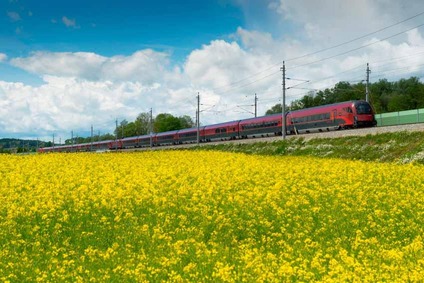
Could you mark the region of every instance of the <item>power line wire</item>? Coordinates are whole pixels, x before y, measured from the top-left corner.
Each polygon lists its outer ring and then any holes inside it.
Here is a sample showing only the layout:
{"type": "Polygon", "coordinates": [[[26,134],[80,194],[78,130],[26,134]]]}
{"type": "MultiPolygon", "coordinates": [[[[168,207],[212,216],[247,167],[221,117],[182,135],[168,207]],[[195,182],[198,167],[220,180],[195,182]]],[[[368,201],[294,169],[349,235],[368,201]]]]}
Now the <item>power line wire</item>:
{"type": "MultiPolygon", "coordinates": [[[[230,87],[255,77],[272,69],[277,66],[281,65],[282,61],[292,61],[307,57],[329,50],[342,46],[367,37],[373,35],[382,31],[388,29],[405,22],[420,16],[424,14],[424,11],[406,19],[373,32],[364,35],[348,41],[326,48],[310,53],[299,56],[294,58],[290,58],[286,60],[282,60],[256,73],[234,82],[227,85],[219,86],[213,89],[215,91],[224,88],[230,87]]],[[[281,71],[278,71],[253,82],[253,83],[273,75],[281,71]]],[[[335,56],[339,56],[344,54],[340,54],[335,56]]],[[[324,59],[326,60],[330,58],[324,59]]],[[[246,85],[250,85],[250,83],[246,85]]],[[[313,62],[311,63],[317,63],[313,62]]]]}
{"type": "Polygon", "coordinates": [[[317,63],[324,61],[343,55],[362,49],[383,41],[397,36],[417,28],[424,26],[424,23],[409,29],[405,31],[400,32],[377,41],[352,49],[349,50],[341,53],[318,60],[304,64],[298,65],[290,68],[290,70],[298,68],[303,67],[317,63]]]}

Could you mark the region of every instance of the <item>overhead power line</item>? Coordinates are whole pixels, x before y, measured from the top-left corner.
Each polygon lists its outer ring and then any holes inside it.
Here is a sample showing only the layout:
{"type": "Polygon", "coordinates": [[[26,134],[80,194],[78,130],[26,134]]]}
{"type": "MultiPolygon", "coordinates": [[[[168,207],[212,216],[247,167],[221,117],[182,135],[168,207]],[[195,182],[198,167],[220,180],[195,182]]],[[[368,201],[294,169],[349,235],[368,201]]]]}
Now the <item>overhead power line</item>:
{"type": "Polygon", "coordinates": [[[310,53],[297,57],[285,60],[286,62],[288,61],[292,61],[300,59],[307,57],[333,49],[337,48],[344,45],[348,44],[375,34],[393,27],[405,22],[422,15],[424,14],[424,11],[418,14],[396,23],[380,29],[376,31],[366,34],[356,38],[336,45],[326,48],[310,53]]]}
{"type": "MultiPolygon", "coordinates": [[[[345,42],[329,47],[306,54],[297,57],[291,58],[285,60],[281,60],[278,62],[258,72],[239,80],[232,83],[214,88],[213,90],[218,90],[227,88],[231,88],[233,86],[255,77],[268,71],[276,67],[281,65],[283,61],[292,61],[307,57],[342,46],[367,37],[388,29],[403,23],[420,16],[424,14],[424,10],[422,12],[403,20],[391,25],[384,27],[380,29],[345,42]]],[[[306,65],[312,64],[326,60],[352,52],[358,50],[356,49],[349,51],[317,61],[309,63],[306,65]]],[[[278,71],[270,74],[245,85],[236,88],[241,88],[247,86],[264,79],[273,75],[280,72],[278,71]]],[[[408,30],[392,36],[384,39],[385,40],[403,33],[409,31],[408,30]]],[[[230,90],[226,90],[221,93],[225,93],[230,90]]],[[[368,46],[365,46],[357,48],[360,49],[368,46]]],[[[296,67],[304,66],[305,65],[300,65],[296,67]]],[[[409,30],[411,30],[418,27],[413,28],[409,30]]],[[[423,25],[419,25],[419,27],[423,25]]]]}
{"type": "Polygon", "coordinates": [[[343,55],[362,49],[383,41],[397,36],[417,28],[424,26],[424,23],[409,29],[395,34],[387,37],[368,44],[352,49],[349,50],[341,53],[318,60],[308,63],[295,66],[290,68],[291,69],[293,69],[310,65],[324,61],[343,55]]]}

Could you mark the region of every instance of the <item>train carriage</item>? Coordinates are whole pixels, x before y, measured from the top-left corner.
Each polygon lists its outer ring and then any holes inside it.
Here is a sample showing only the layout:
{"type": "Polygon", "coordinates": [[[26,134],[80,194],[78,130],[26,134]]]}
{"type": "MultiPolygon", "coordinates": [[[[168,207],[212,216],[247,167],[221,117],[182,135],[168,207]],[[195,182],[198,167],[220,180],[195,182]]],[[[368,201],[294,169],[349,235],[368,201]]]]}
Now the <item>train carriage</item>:
{"type": "Polygon", "coordinates": [[[212,141],[217,141],[230,140],[235,139],[239,137],[239,125],[240,121],[238,120],[230,122],[211,125],[205,127],[204,130],[204,137],[205,141],[211,142],[212,141]]]}
{"type": "Polygon", "coordinates": [[[178,141],[178,137],[177,135],[178,131],[171,131],[167,132],[164,132],[155,134],[153,141],[154,146],[169,145],[173,145],[177,143],[178,141]]]}
{"type": "Polygon", "coordinates": [[[376,122],[373,110],[369,103],[364,101],[349,101],[340,103],[339,103],[292,111],[287,114],[286,124],[288,133],[292,133],[317,131],[353,128],[358,127],[375,126],[376,122]]]}
{"type": "Polygon", "coordinates": [[[122,147],[125,148],[134,148],[138,145],[139,141],[139,137],[137,136],[133,136],[135,137],[129,137],[120,139],[122,140],[122,147]]]}
{"type": "Polygon", "coordinates": [[[282,131],[282,123],[281,114],[275,114],[273,115],[264,116],[243,120],[241,120],[239,125],[240,131],[240,138],[257,137],[262,137],[276,135],[280,135],[282,131]]]}
{"type": "Polygon", "coordinates": [[[153,135],[148,134],[150,135],[144,135],[139,137],[138,143],[138,147],[150,147],[153,142],[154,135],[152,134],[153,135]]]}
{"type": "MultiPolygon", "coordinates": [[[[197,135],[198,131],[197,127],[195,128],[183,129],[178,131],[177,136],[177,143],[181,144],[186,143],[196,143],[197,141],[197,135]]],[[[204,136],[205,130],[204,132],[205,126],[201,126],[203,127],[199,127],[199,138],[201,142],[204,138],[204,136]]]]}
{"type": "Polygon", "coordinates": [[[150,135],[144,135],[140,136],[130,137],[122,139],[122,144],[123,148],[133,148],[146,147],[150,146],[151,142],[151,139],[153,142],[153,134],[151,138],[150,135]]]}
{"type": "Polygon", "coordinates": [[[108,142],[109,141],[95,141],[97,142],[93,142],[93,150],[96,151],[104,151],[109,149],[108,142]]]}
{"type": "Polygon", "coordinates": [[[116,140],[109,140],[108,144],[108,148],[111,150],[115,150],[124,148],[123,147],[123,143],[122,140],[118,139],[116,140]]]}

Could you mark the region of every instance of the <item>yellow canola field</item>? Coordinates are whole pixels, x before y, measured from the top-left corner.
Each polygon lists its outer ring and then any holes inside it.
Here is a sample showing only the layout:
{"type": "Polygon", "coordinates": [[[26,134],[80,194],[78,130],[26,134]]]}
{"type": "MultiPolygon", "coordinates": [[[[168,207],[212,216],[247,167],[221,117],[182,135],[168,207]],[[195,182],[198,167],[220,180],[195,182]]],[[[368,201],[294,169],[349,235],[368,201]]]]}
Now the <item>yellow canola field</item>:
{"type": "Polygon", "coordinates": [[[94,154],[52,154],[29,156],[0,155],[0,282],[420,282],[424,276],[423,230],[424,226],[424,166],[389,164],[301,157],[271,157],[204,151],[156,151],[158,152],[94,154]]]}

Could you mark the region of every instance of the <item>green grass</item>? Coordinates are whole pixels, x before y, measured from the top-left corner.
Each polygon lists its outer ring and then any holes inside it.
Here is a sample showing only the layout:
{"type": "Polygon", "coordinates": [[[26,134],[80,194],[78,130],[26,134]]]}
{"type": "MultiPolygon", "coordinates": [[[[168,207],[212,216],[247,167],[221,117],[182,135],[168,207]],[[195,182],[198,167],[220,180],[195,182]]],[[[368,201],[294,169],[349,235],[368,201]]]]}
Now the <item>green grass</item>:
{"type": "MultiPolygon", "coordinates": [[[[231,152],[239,152],[251,154],[266,155],[303,156],[309,156],[369,161],[403,163],[415,163],[424,164],[424,133],[420,132],[398,132],[373,135],[347,137],[339,138],[319,138],[306,140],[302,137],[292,138],[270,142],[261,142],[244,144],[234,143],[226,143],[215,145],[204,145],[200,147],[201,149],[212,150],[217,150],[231,152]]],[[[194,148],[199,150],[199,147],[194,148]]]]}

